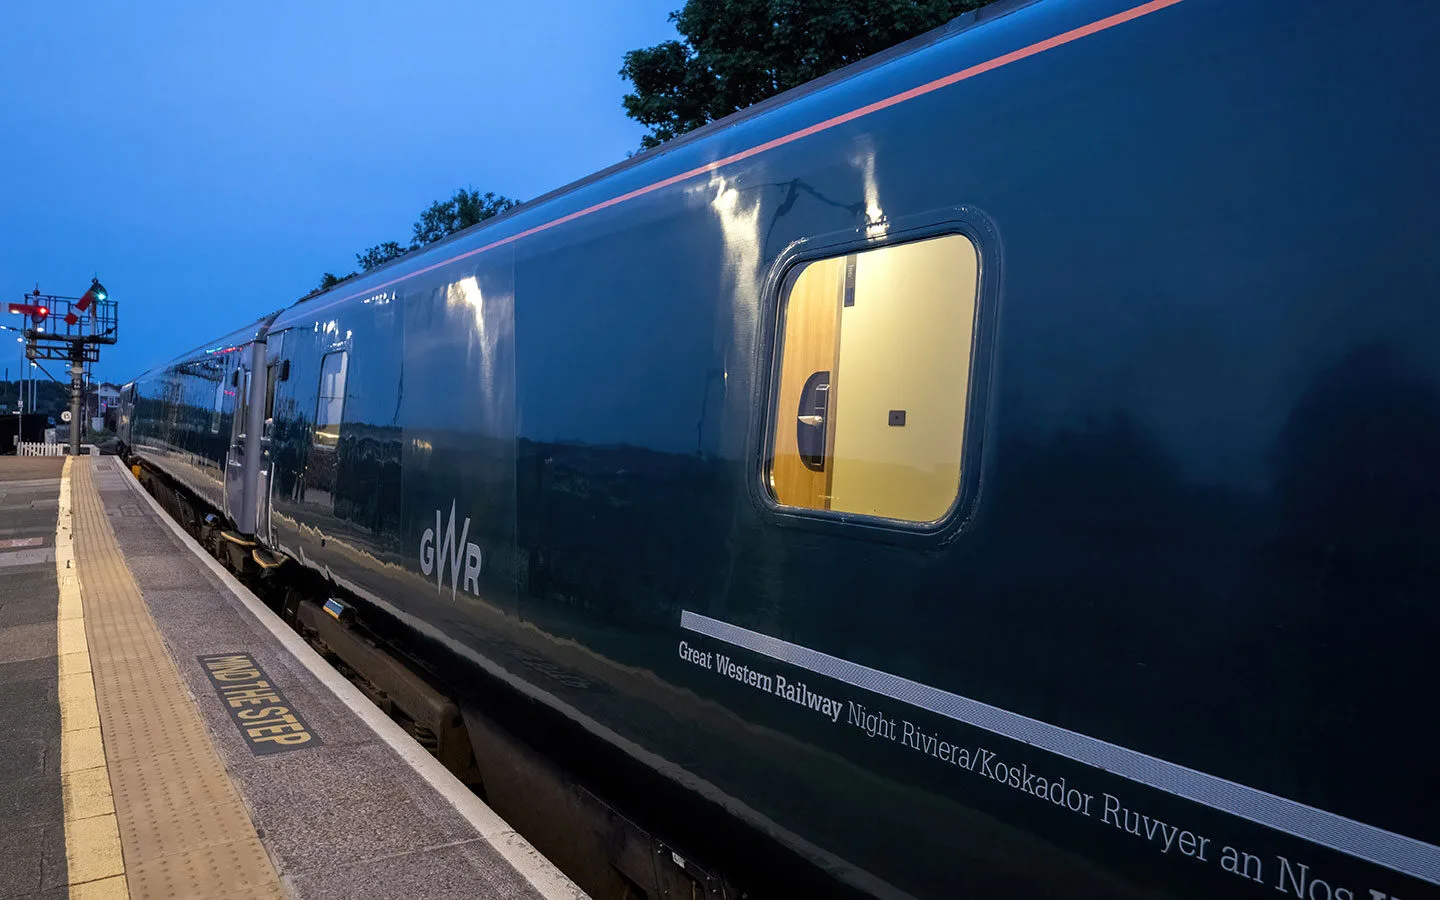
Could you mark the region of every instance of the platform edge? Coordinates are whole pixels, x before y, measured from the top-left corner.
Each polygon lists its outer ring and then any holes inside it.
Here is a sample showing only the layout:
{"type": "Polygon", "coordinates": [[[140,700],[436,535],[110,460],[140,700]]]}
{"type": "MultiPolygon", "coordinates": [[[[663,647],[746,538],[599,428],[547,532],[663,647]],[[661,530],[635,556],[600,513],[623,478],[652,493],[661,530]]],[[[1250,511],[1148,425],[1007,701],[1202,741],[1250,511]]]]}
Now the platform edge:
{"type": "Polygon", "coordinates": [[[546,900],[588,900],[588,895],[556,868],[523,837],[378,708],[246,588],[173,519],[123,466],[115,466],[125,474],[125,484],[144,500],[171,532],[216,575],[224,586],[331,694],[370,728],[431,786],[546,900]]]}

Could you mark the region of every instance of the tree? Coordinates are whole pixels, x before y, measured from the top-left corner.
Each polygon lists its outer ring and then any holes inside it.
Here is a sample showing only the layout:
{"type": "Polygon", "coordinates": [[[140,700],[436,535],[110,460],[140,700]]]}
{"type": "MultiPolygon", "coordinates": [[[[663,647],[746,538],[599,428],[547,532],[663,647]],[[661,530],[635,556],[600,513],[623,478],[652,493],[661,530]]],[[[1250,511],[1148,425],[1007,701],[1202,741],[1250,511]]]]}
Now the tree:
{"type": "Polygon", "coordinates": [[[482,195],[476,190],[459,189],[449,200],[432,203],[414,224],[410,247],[414,249],[433,242],[518,206],[518,201],[488,191],[482,195]]]}
{"type": "MultiPolygon", "coordinates": [[[[387,241],[370,247],[355,256],[361,272],[368,272],[407,253],[504,212],[518,205],[519,201],[489,192],[482,194],[472,189],[459,189],[450,199],[434,202],[420,214],[420,218],[412,225],[413,236],[407,248],[394,241],[387,241]]],[[[326,271],[317,288],[311,290],[306,297],[320,293],[356,276],[355,271],[339,277],[326,271]]]]}
{"type": "Polygon", "coordinates": [[[682,38],[627,52],[620,72],[635,88],[622,100],[627,116],[650,128],[641,145],[648,148],[826,74],[938,26],[963,13],[983,6],[991,0],[689,0],[670,16],[682,38]]]}
{"type": "Polygon", "coordinates": [[[362,272],[367,272],[405,254],[408,251],[395,241],[386,241],[369,248],[362,253],[357,253],[356,258],[362,272]]]}
{"type": "Polygon", "coordinates": [[[356,273],[352,272],[341,277],[329,272],[323,274],[320,284],[305,294],[304,297],[307,298],[314,296],[332,288],[349,279],[355,277],[356,273]]]}
{"type": "Polygon", "coordinates": [[[44,414],[58,419],[62,411],[69,408],[69,382],[61,383],[51,380],[37,369],[30,369],[31,376],[38,376],[34,392],[37,404],[32,408],[29,399],[31,388],[27,379],[22,393],[20,381],[0,381],[0,411],[12,416],[18,409],[19,400],[24,399],[27,412],[44,414]]]}

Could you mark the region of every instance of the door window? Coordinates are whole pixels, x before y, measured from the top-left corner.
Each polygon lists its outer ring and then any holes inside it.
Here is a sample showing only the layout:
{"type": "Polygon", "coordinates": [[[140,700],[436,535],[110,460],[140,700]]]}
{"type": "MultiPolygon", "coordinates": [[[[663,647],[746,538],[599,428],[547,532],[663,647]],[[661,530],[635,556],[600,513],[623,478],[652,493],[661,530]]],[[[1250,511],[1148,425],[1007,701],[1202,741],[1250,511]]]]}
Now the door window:
{"type": "Polygon", "coordinates": [[[232,426],[232,439],[237,442],[244,441],[247,424],[248,406],[251,380],[251,374],[248,369],[237,369],[231,380],[232,388],[235,398],[232,426]]]}
{"type": "Polygon", "coordinates": [[[337,447],[343,413],[348,362],[348,352],[342,351],[325,355],[322,360],[318,399],[315,420],[314,444],[317,449],[333,450],[337,447]]]}
{"type": "Polygon", "coordinates": [[[220,425],[222,420],[224,399],[228,385],[227,379],[221,378],[216,384],[214,392],[213,405],[210,421],[210,432],[217,435],[220,431],[220,425]]]}

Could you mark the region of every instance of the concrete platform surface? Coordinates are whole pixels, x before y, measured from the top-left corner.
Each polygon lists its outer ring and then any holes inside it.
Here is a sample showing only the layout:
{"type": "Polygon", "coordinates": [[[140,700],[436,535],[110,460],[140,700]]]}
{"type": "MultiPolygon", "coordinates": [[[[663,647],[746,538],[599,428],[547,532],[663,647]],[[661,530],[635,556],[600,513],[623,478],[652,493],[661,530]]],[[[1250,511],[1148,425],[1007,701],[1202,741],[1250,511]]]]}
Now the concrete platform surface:
{"type": "Polygon", "coordinates": [[[0,462],[0,713],[6,726],[0,730],[0,897],[39,895],[44,891],[63,892],[68,883],[64,854],[64,817],[60,773],[60,714],[58,688],[57,618],[58,614],[55,551],[57,508],[62,459],[12,458],[0,462]]]}
{"type": "Polygon", "coordinates": [[[0,459],[0,714],[10,723],[0,746],[0,896],[201,896],[578,898],[583,894],[170,521],[115,457],[62,461],[0,459]]]}

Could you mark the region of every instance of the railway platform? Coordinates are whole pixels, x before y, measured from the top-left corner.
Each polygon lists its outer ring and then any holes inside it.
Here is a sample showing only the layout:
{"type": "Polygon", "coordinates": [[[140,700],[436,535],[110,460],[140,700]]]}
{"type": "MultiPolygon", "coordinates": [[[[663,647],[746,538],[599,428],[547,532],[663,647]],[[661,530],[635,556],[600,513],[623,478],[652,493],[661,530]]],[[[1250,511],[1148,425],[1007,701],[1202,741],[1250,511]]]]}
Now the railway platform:
{"type": "Polygon", "coordinates": [[[9,458],[0,461],[0,898],[417,897],[576,898],[583,894],[417,743],[373,705],[173,523],[115,457],[9,458]]]}

